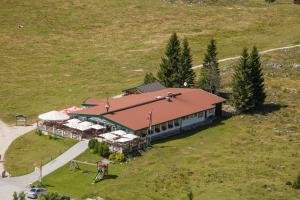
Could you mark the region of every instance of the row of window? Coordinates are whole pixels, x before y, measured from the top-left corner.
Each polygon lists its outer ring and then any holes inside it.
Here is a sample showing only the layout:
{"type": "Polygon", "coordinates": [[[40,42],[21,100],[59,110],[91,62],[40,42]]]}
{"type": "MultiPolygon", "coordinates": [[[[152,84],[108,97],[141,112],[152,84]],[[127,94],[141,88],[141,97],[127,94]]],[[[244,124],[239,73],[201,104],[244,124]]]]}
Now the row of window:
{"type": "Polygon", "coordinates": [[[184,120],[186,120],[192,118],[203,118],[204,114],[205,111],[200,112],[196,113],[195,113],[181,118],[184,120]]]}
{"type": "MultiPolygon", "coordinates": [[[[153,126],[152,129],[151,134],[156,133],[160,133],[158,132],[164,131],[168,129],[173,129],[171,128],[178,127],[180,124],[179,119],[176,119],[174,120],[160,124],[153,126]]],[[[204,111],[196,113],[180,118],[183,120],[186,120],[190,118],[203,118],[205,114],[203,113],[206,111],[204,111]]],[[[146,129],[144,130],[138,131],[137,134],[139,133],[146,134],[148,130],[146,129]]],[[[214,113],[216,111],[213,109],[211,109],[207,111],[210,114],[214,113]]]]}
{"type": "Polygon", "coordinates": [[[160,133],[158,132],[164,131],[168,129],[172,129],[174,127],[178,127],[180,125],[179,120],[180,119],[177,119],[167,122],[157,125],[154,126],[154,132],[156,133],[160,133]]]}

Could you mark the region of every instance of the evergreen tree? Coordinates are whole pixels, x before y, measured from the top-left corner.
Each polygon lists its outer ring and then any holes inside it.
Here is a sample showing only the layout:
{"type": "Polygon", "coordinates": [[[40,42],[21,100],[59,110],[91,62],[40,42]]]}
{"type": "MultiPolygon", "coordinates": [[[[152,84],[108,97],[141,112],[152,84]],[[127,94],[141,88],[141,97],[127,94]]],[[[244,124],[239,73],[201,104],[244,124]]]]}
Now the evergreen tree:
{"type": "Polygon", "coordinates": [[[214,39],[211,39],[210,43],[208,44],[207,51],[204,58],[203,66],[201,69],[201,76],[198,82],[197,86],[204,90],[205,90],[212,93],[216,93],[220,86],[220,75],[219,64],[217,58],[217,50],[216,43],[214,39]]]}
{"type": "Polygon", "coordinates": [[[180,41],[179,41],[176,33],[173,33],[170,38],[165,51],[165,54],[162,58],[159,71],[158,70],[157,76],[159,80],[164,86],[169,87],[176,87],[180,86],[179,75],[178,76],[180,61],[180,51],[181,53],[180,45],[180,41]]]}
{"type": "Polygon", "coordinates": [[[187,39],[184,39],[183,43],[183,47],[181,55],[179,71],[178,76],[179,74],[179,87],[184,87],[184,83],[188,83],[187,84],[188,87],[192,87],[194,85],[195,73],[193,69],[192,68],[192,58],[188,41],[187,39]]]}
{"type": "Polygon", "coordinates": [[[235,71],[234,71],[232,87],[233,93],[232,95],[233,99],[233,103],[238,112],[242,112],[250,110],[254,107],[253,94],[253,86],[251,76],[251,68],[249,64],[249,55],[247,50],[246,47],[243,51],[239,64],[235,67],[235,71]]]}
{"type": "Polygon", "coordinates": [[[260,106],[264,103],[266,96],[264,88],[264,79],[261,64],[260,57],[257,48],[254,46],[250,56],[250,59],[249,64],[251,68],[251,75],[250,75],[253,88],[253,97],[254,105],[256,108],[260,106]]]}
{"type": "Polygon", "coordinates": [[[144,84],[149,84],[154,82],[157,81],[157,80],[154,75],[150,72],[148,73],[146,73],[144,79],[144,84]]]}

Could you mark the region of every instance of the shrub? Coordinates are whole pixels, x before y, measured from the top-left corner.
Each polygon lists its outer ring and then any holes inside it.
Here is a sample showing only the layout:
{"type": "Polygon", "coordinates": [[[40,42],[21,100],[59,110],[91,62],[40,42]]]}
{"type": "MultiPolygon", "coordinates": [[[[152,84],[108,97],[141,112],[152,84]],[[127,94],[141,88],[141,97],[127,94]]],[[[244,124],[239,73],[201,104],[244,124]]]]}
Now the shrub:
{"type": "Polygon", "coordinates": [[[109,148],[106,143],[103,142],[99,143],[98,144],[98,149],[97,147],[99,155],[103,157],[107,157],[106,158],[108,157],[110,153],[109,148]]]}
{"type": "Polygon", "coordinates": [[[42,131],[37,129],[36,129],[35,133],[39,136],[43,135],[42,134],[42,131]]]}
{"type": "Polygon", "coordinates": [[[99,142],[98,141],[97,139],[91,139],[88,144],[89,149],[94,149],[95,145],[99,142]]]}
{"type": "Polygon", "coordinates": [[[117,153],[115,157],[116,161],[120,162],[124,162],[126,159],[125,155],[122,153],[118,153],[118,155],[117,153]]]}
{"type": "Polygon", "coordinates": [[[300,189],[300,174],[299,174],[296,180],[293,182],[292,187],[292,188],[296,189],[300,189]]]}
{"type": "Polygon", "coordinates": [[[116,155],[117,154],[113,153],[109,155],[109,160],[114,161],[115,161],[116,157],[116,155]]]}
{"type": "Polygon", "coordinates": [[[93,153],[96,153],[94,154],[98,153],[98,146],[100,146],[100,143],[95,143],[93,150],[93,153]]]}
{"type": "Polygon", "coordinates": [[[52,140],[53,138],[53,136],[52,135],[48,135],[48,139],[52,140]]]}

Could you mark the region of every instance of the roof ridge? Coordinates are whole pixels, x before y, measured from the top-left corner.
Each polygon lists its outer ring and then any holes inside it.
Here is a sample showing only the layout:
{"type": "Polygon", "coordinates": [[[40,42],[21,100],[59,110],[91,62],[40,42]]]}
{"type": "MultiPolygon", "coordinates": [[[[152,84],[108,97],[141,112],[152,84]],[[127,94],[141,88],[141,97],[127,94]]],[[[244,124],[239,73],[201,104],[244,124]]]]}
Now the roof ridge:
{"type": "Polygon", "coordinates": [[[144,102],[132,105],[117,109],[107,112],[103,113],[100,113],[100,115],[112,114],[113,113],[129,109],[140,106],[148,104],[159,101],[164,100],[168,98],[173,98],[177,96],[182,95],[182,93],[168,93],[167,95],[163,96],[158,96],[155,98],[151,100],[145,101],[144,102]]]}

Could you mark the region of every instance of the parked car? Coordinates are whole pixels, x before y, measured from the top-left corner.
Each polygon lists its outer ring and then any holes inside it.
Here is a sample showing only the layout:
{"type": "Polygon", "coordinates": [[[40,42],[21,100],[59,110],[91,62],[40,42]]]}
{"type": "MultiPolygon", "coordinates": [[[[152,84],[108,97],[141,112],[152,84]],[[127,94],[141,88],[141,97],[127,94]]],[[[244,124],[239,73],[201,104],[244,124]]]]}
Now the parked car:
{"type": "Polygon", "coordinates": [[[37,199],[39,195],[40,196],[42,194],[48,195],[46,194],[48,194],[47,190],[43,189],[44,188],[33,187],[33,189],[32,187],[28,193],[27,191],[27,197],[33,199],[37,199]]]}
{"type": "Polygon", "coordinates": [[[61,199],[59,200],[70,200],[72,199],[68,196],[61,196],[61,199]]]}

